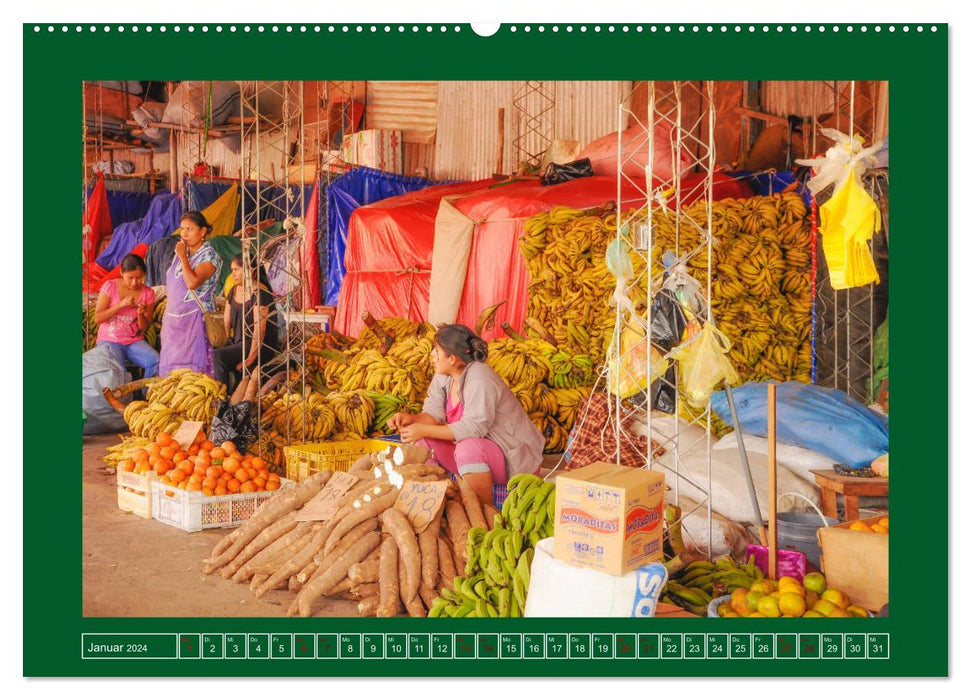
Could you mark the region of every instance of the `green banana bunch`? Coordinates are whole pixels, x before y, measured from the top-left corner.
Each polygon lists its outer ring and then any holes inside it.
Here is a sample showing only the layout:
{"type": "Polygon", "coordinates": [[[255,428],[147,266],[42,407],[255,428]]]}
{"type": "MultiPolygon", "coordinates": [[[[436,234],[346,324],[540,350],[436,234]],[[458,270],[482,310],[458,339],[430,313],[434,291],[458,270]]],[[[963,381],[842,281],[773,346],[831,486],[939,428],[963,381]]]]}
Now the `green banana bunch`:
{"type": "Polygon", "coordinates": [[[370,432],[388,433],[387,421],[393,416],[406,404],[405,399],[394,396],[372,392],[364,392],[365,395],[372,400],[374,407],[374,414],[370,426],[370,432]]]}
{"type": "Polygon", "coordinates": [[[696,596],[686,597],[680,594],[686,591],[699,591],[710,598],[714,596],[716,587],[721,591],[729,593],[738,588],[749,588],[755,581],[764,577],[763,572],[754,564],[754,556],[750,556],[746,564],[738,564],[731,557],[725,556],[712,563],[706,560],[694,561],[687,565],[683,569],[672,574],[665,591],[690,604],[697,605],[696,596]]]}

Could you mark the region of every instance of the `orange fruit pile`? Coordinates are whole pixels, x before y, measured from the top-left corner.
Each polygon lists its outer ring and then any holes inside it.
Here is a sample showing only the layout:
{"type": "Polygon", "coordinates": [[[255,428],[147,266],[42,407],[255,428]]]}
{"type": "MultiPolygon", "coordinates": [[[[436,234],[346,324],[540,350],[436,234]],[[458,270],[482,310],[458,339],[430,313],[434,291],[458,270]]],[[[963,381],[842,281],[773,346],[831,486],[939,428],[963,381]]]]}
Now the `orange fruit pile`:
{"type": "Polygon", "coordinates": [[[119,465],[119,469],[140,474],[154,472],[161,483],[189,491],[200,491],[207,496],[272,491],[280,488],[280,477],[268,471],[265,461],[258,456],[241,454],[232,442],[227,441],[217,446],[207,439],[201,431],[191,446],[185,451],[168,433],[162,431],[154,442],[134,452],[131,460],[123,460],[119,465]]]}
{"type": "Polygon", "coordinates": [[[881,534],[889,534],[889,518],[885,516],[881,518],[875,523],[869,524],[861,521],[853,522],[848,528],[854,531],[881,534]]]}

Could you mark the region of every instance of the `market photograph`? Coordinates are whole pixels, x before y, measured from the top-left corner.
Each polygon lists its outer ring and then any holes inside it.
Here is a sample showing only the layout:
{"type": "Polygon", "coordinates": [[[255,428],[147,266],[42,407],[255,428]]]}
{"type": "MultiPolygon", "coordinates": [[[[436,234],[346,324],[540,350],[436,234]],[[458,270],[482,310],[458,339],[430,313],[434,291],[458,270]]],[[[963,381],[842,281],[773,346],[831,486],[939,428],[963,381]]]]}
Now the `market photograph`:
{"type": "Polygon", "coordinates": [[[771,618],[889,617],[889,84],[881,81],[198,81],[87,81],[83,84],[82,225],[82,615],[86,617],[771,618]]]}

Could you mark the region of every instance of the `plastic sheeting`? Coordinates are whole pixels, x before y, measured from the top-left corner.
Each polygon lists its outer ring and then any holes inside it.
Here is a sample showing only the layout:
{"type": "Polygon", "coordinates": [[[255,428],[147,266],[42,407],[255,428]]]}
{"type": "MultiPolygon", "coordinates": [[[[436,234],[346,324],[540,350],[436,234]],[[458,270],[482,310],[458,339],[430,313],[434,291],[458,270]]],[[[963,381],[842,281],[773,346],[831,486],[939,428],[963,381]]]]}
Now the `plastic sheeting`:
{"type": "MultiPolygon", "coordinates": [[[[767,196],[779,193],[797,181],[792,172],[784,171],[755,172],[743,170],[726,173],[728,176],[738,178],[746,182],[756,195],[767,196]]],[[[807,206],[811,205],[811,194],[804,182],[797,185],[797,191],[801,194],[807,206]]]]}
{"type": "Polygon", "coordinates": [[[305,309],[312,308],[320,304],[321,292],[320,265],[318,240],[319,222],[319,184],[313,188],[313,192],[307,205],[307,211],[318,214],[317,216],[306,216],[305,221],[305,234],[300,253],[302,281],[302,289],[301,308],[305,309]]]}
{"type": "Polygon", "coordinates": [[[97,263],[103,267],[110,268],[120,263],[123,257],[138,243],[151,244],[180,227],[181,207],[178,195],[165,192],[157,195],[153,198],[145,216],[135,221],[116,225],[109,244],[98,258],[97,263]]]}
{"type": "MultiPolygon", "coordinates": [[[[350,335],[357,335],[361,327],[361,313],[367,310],[377,317],[402,316],[418,321],[430,320],[429,296],[436,297],[436,322],[456,322],[473,326],[482,309],[507,300],[496,314],[496,329],[503,320],[520,329],[525,317],[530,279],[518,245],[526,218],[559,205],[583,208],[598,206],[617,199],[617,181],[614,177],[597,176],[544,187],[534,180],[505,183],[497,186],[490,180],[434,187],[358,209],[351,218],[346,257],[347,273],[340,291],[335,328],[350,335]],[[440,273],[431,269],[433,258],[446,268],[440,273]],[[440,239],[445,254],[432,255],[440,239]],[[461,253],[467,245],[470,249],[465,264],[461,253]],[[450,309],[458,309],[454,318],[447,317],[450,309]],[[448,206],[439,206],[447,196],[448,206]],[[431,287],[433,278],[437,284],[433,293],[431,287]]],[[[743,182],[716,175],[713,194],[716,199],[751,196],[751,189],[743,182]]],[[[620,192],[625,208],[639,206],[643,201],[637,189],[629,184],[620,192]]],[[[495,330],[483,334],[487,340],[496,335],[495,330]]],[[[687,189],[691,189],[692,176],[686,179],[687,189]]]]}
{"type": "Polygon", "coordinates": [[[325,304],[332,305],[337,304],[345,272],[345,256],[347,248],[349,226],[352,215],[358,208],[383,200],[441,184],[424,178],[404,176],[364,167],[355,169],[336,179],[326,187],[327,221],[327,285],[325,297],[325,304]]]}
{"type": "Polygon", "coordinates": [[[361,315],[365,309],[377,317],[400,316],[420,320],[427,319],[430,278],[435,232],[435,220],[442,197],[459,195],[483,188],[488,181],[433,186],[356,209],[350,219],[347,237],[346,272],[339,290],[335,328],[351,335],[359,334],[362,324],[361,315]]]}
{"type": "MultiPolygon", "coordinates": [[[[288,201],[284,188],[259,183],[259,196],[266,202],[260,212],[259,220],[276,220],[281,219],[284,203],[288,202],[285,213],[289,216],[303,216],[303,212],[300,208],[301,201],[308,204],[315,184],[304,185],[304,199],[300,198],[300,185],[290,185],[291,194],[288,201]]],[[[240,182],[224,180],[202,181],[186,178],[184,183],[186,194],[186,210],[203,210],[215,202],[233,186],[238,187],[240,182]]],[[[257,182],[246,182],[243,187],[247,214],[247,223],[252,224],[257,220],[254,204],[258,191],[257,182]]],[[[239,231],[242,227],[242,206],[237,206],[232,231],[239,231]]]]}
{"type": "Polygon", "coordinates": [[[86,229],[84,236],[84,260],[89,263],[95,259],[100,241],[112,232],[112,225],[105,183],[103,175],[99,174],[87,203],[83,224],[86,229]]]}

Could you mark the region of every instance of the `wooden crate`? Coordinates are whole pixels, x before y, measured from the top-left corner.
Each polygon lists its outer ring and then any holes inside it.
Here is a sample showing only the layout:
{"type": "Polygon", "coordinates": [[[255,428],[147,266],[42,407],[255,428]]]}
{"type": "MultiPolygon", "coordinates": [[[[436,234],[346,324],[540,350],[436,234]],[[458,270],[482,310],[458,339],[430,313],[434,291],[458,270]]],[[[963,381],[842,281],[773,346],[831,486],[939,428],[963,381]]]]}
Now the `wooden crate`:
{"type": "MultiPolygon", "coordinates": [[[[838,525],[818,529],[818,537],[822,550],[821,565],[829,587],[844,592],[853,603],[872,611],[877,611],[889,602],[889,535],[856,531],[849,529],[853,522],[846,522],[838,525]]],[[[870,525],[880,521],[881,515],[857,521],[870,525]]]]}
{"type": "Polygon", "coordinates": [[[117,469],[117,500],[119,509],[132,513],[140,517],[150,519],[152,518],[152,502],[151,485],[155,480],[156,476],[153,471],[140,475],[117,469]]]}

